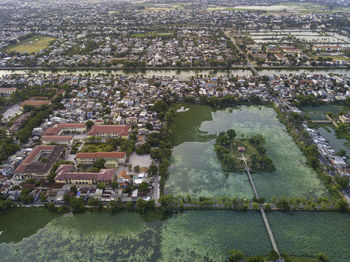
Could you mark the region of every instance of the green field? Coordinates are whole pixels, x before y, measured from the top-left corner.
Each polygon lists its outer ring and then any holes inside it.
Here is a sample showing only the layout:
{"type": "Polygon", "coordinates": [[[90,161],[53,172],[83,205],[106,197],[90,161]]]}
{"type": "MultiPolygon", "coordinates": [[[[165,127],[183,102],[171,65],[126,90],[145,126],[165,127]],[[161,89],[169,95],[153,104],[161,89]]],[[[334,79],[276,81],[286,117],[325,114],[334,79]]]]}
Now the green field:
{"type": "Polygon", "coordinates": [[[132,37],[140,38],[155,37],[161,37],[170,36],[174,36],[174,34],[170,32],[148,32],[146,33],[141,33],[133,34],[132,37]]]}
{"type": "Polygon", "coordinates": [[[7,52],[20,52],[25,53],[23,52],[30,53],[36,53],[47,48],[50,44],[51,40],[52,41],[56,39],[52,37],[43,36],[39,36],[37,35],[24,40],[21,42],[7,48],[6,49],[7,52]]]}

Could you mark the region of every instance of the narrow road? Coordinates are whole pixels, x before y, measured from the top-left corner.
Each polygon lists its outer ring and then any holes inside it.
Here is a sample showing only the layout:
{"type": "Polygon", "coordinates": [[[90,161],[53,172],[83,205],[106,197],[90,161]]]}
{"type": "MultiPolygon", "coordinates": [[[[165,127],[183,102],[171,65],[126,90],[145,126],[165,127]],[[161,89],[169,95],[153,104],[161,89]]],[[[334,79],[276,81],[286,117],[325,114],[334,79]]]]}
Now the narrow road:
{"type": "Polygon", "coordinates": [[[235,46],[239,52],[240,54],[244,56],[247,62],[247,64],[250,68],[254,75],[259,76],[260,76],[258,72],[253,65],[249,58],[247,54],[241,50],[241,49],[236,43],[235,39],[226,31],[222,30],[224,32],[225,36],[229,38],[235,46]]]}

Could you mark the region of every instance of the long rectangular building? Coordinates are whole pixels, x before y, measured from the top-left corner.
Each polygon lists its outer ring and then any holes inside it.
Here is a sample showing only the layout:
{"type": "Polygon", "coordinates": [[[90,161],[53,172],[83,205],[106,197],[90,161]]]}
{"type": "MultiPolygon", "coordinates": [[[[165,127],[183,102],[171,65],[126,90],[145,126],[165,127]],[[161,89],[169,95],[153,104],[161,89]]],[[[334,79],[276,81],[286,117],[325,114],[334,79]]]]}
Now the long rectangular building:
{"type": "Polygon", "coordinates": [[[58,183],[62,183],[78,185],[96,185],[100,182],[103,182],[109,184],[113,182],[116,176],[116,170],[114,169],[101,169],[100,172],[96,173],[80,172],[74,172],[73,169],[73,165],[60,165],[57,170],[56,173],[55,182],[58,183]]]}
{"type": "Polygon", "coordinates": [[[129,135],[131,131],[131,126],[129,125],[94,125],[91,129],[89,133],[86,135],[91,136],[95,136],[103,138],[115,138],[119,137],[128,138],[129,135]]]}

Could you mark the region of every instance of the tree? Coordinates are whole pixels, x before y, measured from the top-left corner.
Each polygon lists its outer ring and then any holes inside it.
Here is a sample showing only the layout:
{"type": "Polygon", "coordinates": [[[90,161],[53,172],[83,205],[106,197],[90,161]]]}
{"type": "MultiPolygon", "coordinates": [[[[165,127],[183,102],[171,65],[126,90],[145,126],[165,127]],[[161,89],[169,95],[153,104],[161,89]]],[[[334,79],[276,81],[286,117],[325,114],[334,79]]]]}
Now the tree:
{"type": "Polygon", "coordinates": [[[152,176],[153,176],[157,175],[158,171],[158,167],[153,161],[148,170],[149,175],[152,176]]]}
{"type": "Polygon", "coordinates": [[[232,140],[236,137],[236,133],[235,130],[231,129],[226,132],[230,140],[232,140]]]}
{"type": "Polygon", "coordinates": [[[161,205],[163,211],[167,212],[171,210],[172,210],[174,203],[175,205],[175,200],[174,196],[170,195],[164,195],[159,198],[159,202],[161,205]]]}
{"type": "Polygon", "coordinates": [[[146,201],[140,198],[139,198],[136,203],[136,207],[139,214],[143,214],[147,212],[147,210],[151,210],[154,209],[155,205],[155,204],[154,200],[146,201]]]}
{"type": "Polygon", "coordinates": [[[252,257],[248,259],[248,262],[264,262],[264,258],[260,256],[254,256],[256,257],[252,257]]]}
{"type": "Polygon", "coordinates": [[[316,259],[317,257],[318,261],[323,262],[329,262],[330,261],[327,257],[325,253],[319,253],[318,255],[317,253],[316,259]]]}
{"type": "Polygon", "coordinates": [[[146,123],[145,127],[147,127],[145,128],[151,131],[153,130],[153,125],[150,123],[146,123]]]}
{"type": "Polygon", "coordinates": [[[113,182],[111,186],[112,186],[112,189],[118,189],[119,187],[119,183],[117,182],[113,182]]]}
{"type": "Polygon", "coordinates": [[[9,199],[5,200],[0,200],[0,211],[3,211],[8,209],[11,208],[13,203],[11,203],[13,202],[9,199]]]}
{"type": "Polygon", "coordinates": [[[25,204],[29,204],[34,202],[34,198],[33,195],[26,195],[22,200],[25,204]]]}
{"type": "Polygon", "coordinates": [[[72,197],[71,199],[70,197],[69,203],[71,207],[73,212],[76,213],[82,213],[84,210],[85,209],[83,199],[79,198],[76,198],[72,197]]]}
{"type": "Polygon", "coordinates": [[[142,182],[139,186],[138,188],[140,192],[146,192],[148,189],[148,183],[146,182],[142,182]]]}
{"type": "Polygon", "coordinates": [[[338,201],[336,205],[336,208],[340,211],[344,213],[347,212],[348,208],[348,204],[346,200],[342,199],[338,201]]]}
{"type": "Polygon", "coordinates": [[[103,182],[99,182],[97,187],[99,188],[97,189],[105,189],[106,188],[106,184],[103,182]]]}
{"type": "Polygon", "coordinates": [[[349,179],[347,177],[337,176],[335,178],[336,183],[340,186],[341,189],[345,189],[349,187],[349,179]]]}
{"type": "Polygon", "coordinates": [[[41,192],[40,196],[40,200],[43,202],[45,202],[47,199],[46,195],[42,192],[41,192]]]}
{"type": "Polygon", "coordinates": [[[99,170],[105,168],[105,162],[106,162],[105,160],[101,158],[102,159],[97,159],[93,165],[93,167],[97,168],[99,170]]]}
{"type": "Polygon", "coordinates": [[[98,206],[100,203],[99,199],[93,198],[92,198],[88,200],[88,205],[91,206],[98,206]]]}
{"type": "Polygon", "coordinates": [[[283,198],[281,198],[277,203],[276,205],[279,209],[288,211],[289,210],[290,210],[289,204],[287,200],[283,198]]]}
{"type": "Polygon", "coordinates": [[[269,259],[273,261],[275,261],[279,259],[280,257],[278,253],[274,250],[273,249],[270,253],[269,259]]]}
{"type": "Polygon", "coordinates": [[[116,213],[120,212],[122,209],[122,203],[120,199],[116,200],[114,200],[110,201],[107,205],[107,210],[113,214],[116,213]]]}
{"type": "Polygon", "coordinates": [[[232,262],[238,262],[242,260],[244,256],[244,253],[240,250],[231,250],[228,252],[229,256],[229,260],[227,261],[232,262]]]}
{"type": "Polygon", "coordinates": [[[70,191],[74,193],[75,196],[77,193],[77,189],[76,185],[73,185],[70,189],[70,191]]]}
{"type": "Polygon", "coordinates": [[[88,120],[85,124],[88,129],[90,129],[94,124],[94,122],[90,120],[88,120]]]}
{"type": "Polygon", "coordinates": [[[157,113],[166,112],[168,110],[168,106],[163,100],[159,100],[154,104],[153,109],[153,110],[157,112],[157,113]]]}

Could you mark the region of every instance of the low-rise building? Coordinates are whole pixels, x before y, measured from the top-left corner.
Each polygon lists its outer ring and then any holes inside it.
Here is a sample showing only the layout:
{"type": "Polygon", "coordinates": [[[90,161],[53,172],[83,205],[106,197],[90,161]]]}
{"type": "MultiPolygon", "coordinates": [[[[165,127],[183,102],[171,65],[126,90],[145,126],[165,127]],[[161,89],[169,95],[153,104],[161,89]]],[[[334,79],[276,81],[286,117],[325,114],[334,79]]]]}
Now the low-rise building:
{"type": "Polygon", "coordinates": [[[54,163],[56,163],[60,158],[65,148],[64,146],[54,145],[40,145],[35,147],[32,151],[19,166],[15,169],[14,173],[14,177],[19,180],[24,180],[32,178],[40,180],[43,179],[47,179],[47,178],[54,163]]]}
{"type": "Polygon", "coordinates": [[[80,164],[92,164],[98,159],[102,159],[106,161],[105,166],[109,168],[116,167],[118,166],[118,163],[125,163],[126,157],[126,153],[124,152],[106,152],[86,153],[81,152],[77,154],[75,158],[77,163],[80,164]]]}
{"type": "Polygon", "coordinates": [[[115,169],[101,169],[100,172],[96,173],[80,172],[74,172],[73,169],[73,165],[60,165],[57,170],[56,173],[55,182],[57,183],[61,183],[79,185],[96,185],[100,182],[104,182],[105,183],[110,184],[114,181],[115,177],[116,171],[115,169]]]}
{"type": "Polygon", "coordinates": [[[61,145],[65,145],[69,146],[72,145],[73,137],[73,136],[69,135],[71,136],[67,135],[69,136],[43,136],[42,139],[43,144],[45,144],[45,145],[53,143],[61,145]]]}
{"type": "Polygon", "coordinates": [[[115,138],[119,137],[128,138],[129,135],[131,131],[131,126],[129,125],[94,125],[91,129],[91,131],[86,135],[89,136],[95,136],[103,138],[115,138]]]}

